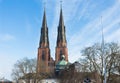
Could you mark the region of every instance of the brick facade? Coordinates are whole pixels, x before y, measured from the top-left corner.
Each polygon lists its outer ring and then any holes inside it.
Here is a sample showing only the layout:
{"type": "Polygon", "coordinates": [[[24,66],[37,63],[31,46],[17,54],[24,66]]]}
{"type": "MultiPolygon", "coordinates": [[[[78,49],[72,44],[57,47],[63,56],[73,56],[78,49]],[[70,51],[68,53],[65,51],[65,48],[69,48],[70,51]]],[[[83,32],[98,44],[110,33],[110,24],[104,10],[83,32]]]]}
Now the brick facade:
{"type": "Polygon", "coordinates": [[[66,37],[65,30],[64,21],[62,13],[62,9],[61,7],[60,16],[59,24],[58,28],[58,32],[56,45],[56,49],[55,52],[56,50],[55,57],[55,64],[59,63],[57,62],[61,60],[61,55],[64,55],[65,56],[65,60],[68,61],[68,51],[66,37]]]}
{"type": "Polygon", "coordinates": [[[48,30],[46,18],[46,14],[44,9],[43,23],[42,21],[41,33],[39,46],[38,50],[37,65],[37,72],[40,73],[47,73],[54,72],[54,70],[55,64],[61,60],[61,55],[64,55],[65,56],[65,60],[68,61],[68,52],[66,38],[65,29],[63,17],[62,12],[62,7],[60,13],[60,18],[59,22],[58,31],[57,42],[56,46],[55,59],[55,63],[54,60],[51,58],[50,53],[49,43],[48,30]]]}
{"type": "Polygon", "coordinates": [[[41,31],[40,41],[38,50],[37,63],[37,72],[40,73],[48,73],[53,72],[54,68],[53,70],[54,64],[54,60],[51,58],[50,53],[49,43],[48,30],[46,18],[46,14],[44,10],[44,12],[43,21],[41,31]]]}

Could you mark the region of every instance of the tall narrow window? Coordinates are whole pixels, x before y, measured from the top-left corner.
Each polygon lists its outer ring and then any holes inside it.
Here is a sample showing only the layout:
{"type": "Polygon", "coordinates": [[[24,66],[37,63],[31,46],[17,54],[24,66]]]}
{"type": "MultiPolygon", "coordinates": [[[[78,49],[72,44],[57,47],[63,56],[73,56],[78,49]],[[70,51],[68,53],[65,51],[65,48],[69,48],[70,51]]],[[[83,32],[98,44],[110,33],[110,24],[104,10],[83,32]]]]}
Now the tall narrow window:
{"type": "Polygon", "coordinates": [[[45,58],[45,53],[46,52],[42,51],[42,59],[44,62],[45,58]]]}

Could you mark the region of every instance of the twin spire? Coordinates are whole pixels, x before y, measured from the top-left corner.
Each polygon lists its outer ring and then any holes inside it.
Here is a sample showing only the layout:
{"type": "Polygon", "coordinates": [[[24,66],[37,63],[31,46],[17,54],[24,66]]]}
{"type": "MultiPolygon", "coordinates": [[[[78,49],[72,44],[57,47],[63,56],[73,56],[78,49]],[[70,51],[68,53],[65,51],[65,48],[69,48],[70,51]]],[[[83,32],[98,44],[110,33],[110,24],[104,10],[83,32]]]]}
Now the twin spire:
{"type": "Polygon", "coordinates": [[[57,41],[57,45],[58,47],[62,46],[65,47],[66,45],[66,40],[65,29],[63,16],[62,12],[62,8],[61,6],[60,12],[60,16],[58,30],[57,41]]]}
{"type": "Polygon", "coordinates": [[[46,15],[46,12],[44,8],[44,13],[43,20],[42,27],[47,27],[46,15]]]}
{"type": "Polygon", "coordinates": [[[60,10],[60,17],[59,22],[59,26],[64,26],[63,14],[62,13],[62,7],[60,10]]]}
{"type": "MultiPolygon", "coordinates": [[[[46,11],[44,7],[43,23],[42,21],[42,23],[41,34],[39,47],[49,47],[49,43],[48,32],[47,24],[46,15],[46,11]]],[[[58,45],[58,43],[61,42],[66,42],[65,29],[63,16],[62,11],[62,5],[60,11],[60,16],[58,30],[57,43],[57,47],[58,45]]]]}
{"type": "MultiPolygon", "coordinates": [[[[62,13],[62,7],[60,10],[60,17],[59,22],[59,26],[64,26],[63,14],[62,13]]],[[[44,9],[43,21],[42,26],[43,27],[47,27],[47,23],[46,16],[46,10],[44,9]]]]}
{"type": "Polygon", "coordinates": [[[41,34],[40,39],[39,48],[49,47],[49,43],[48,32],[47,22],[46,17],[46,12],[44,8],[43,22],[42,23],[41,34]]]}

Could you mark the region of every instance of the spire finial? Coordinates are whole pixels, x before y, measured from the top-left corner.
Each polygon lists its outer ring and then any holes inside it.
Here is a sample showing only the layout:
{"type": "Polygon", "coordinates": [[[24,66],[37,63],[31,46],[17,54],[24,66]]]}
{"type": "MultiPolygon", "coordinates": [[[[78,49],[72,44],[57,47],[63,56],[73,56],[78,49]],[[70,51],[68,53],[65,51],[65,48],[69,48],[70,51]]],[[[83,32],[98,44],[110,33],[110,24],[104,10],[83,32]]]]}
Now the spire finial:
{"type": "Polygon", "coordinates": [[[42,26],[43,26],[47,27],[46,14],[46,2],[44,2],[44,13],[43,18],[43,22],[42,26]]]}
{"type": "Polygon", "coordinates": [[[62,2],[64,1],[60,0],[60,5],[62,9],[62,2]]]}
{"type": "Polygon", "coordinates": [[[44,11],[46,8],[46,2],[44,2],[44,11]]]}

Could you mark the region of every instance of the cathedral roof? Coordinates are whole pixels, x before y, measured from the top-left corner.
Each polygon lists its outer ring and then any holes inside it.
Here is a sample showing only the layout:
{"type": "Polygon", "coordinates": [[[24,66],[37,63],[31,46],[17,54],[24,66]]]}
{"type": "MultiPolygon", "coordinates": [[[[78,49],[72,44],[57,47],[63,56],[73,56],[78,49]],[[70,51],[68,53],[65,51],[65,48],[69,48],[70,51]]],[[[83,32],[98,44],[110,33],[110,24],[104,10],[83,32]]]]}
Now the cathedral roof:
{"type": "Polygon", "coordinates": [[[59,23],[58,27],[58,31],[57,42],[57,46],[59,46],[59,43],[62,42],[61,44],[63,44],[60,46],[66,46],[66,38],[65,31],[64,20],[62,10],[62,9],[61,7],[60,14],[59,23]]]}
{"type": "Polygon", "coordinates": [[[40,40],[39,47],[49,47],[49,43],[48,32],[47,22],[46,17],[46,12],[44,8],[44,12],[42,24],[41,33],[40,40]]]}
{"type": "Polygon", "coordinates": [[[47,27],[47,23],[46,16],[46,12],[44,8],[44,13],[42,25],[45,29],[47,27]]]}
{"type": "Polygon", "coordinates": [[[61,58],[63,59],[59,61],[56,65],[56,69],[64,69],[68,63],[65,59],[65,56],[63,54],[61,58]]]}
{"type": "Polygon", "coordinates": [[[60,14],[59,25],[60,26],[64,27],[64,21],[62,12],[62,8],[61,7],[60,14]]]}
{"type": "Polygon", "coordinates": [[[56,65],[60,65],[59,66],[63,65],[67,65],[68,62],[63,59],[56,64],[56,65]]]}

